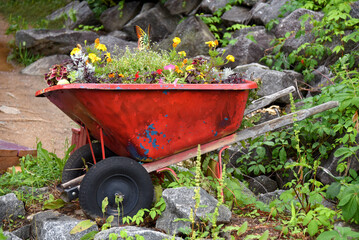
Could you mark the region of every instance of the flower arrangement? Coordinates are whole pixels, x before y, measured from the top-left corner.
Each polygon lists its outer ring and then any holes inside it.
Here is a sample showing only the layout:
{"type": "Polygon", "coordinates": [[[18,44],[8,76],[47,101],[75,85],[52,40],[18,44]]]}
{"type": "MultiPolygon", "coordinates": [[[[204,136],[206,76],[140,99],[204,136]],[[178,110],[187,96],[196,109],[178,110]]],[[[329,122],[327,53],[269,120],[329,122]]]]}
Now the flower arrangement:
{"type": "Polygon", "coordinates": [[[240,74],[233,72],[230,68],[220,69],[223,65],[229,62],[234,62],[234,58],[231,54],[225,58],[216,50],[218,40],[206,42],[209,48],[209,58],[203,57],[187,58],[185,51],[176,51],[177,46],[181,43],[181,38],[174,37],[171,51],[157,51],[153,50],[148,47],[142,47],[137,50],[132,50],[126,49],[123,53],[112,56],[105,45],[100,43],[99,39],[96,39],[93,47],[86,46],[86,41],[84,49],[79,43],[71,52],[70,55],[71,59],[61,64],[54,65],[51,69],[49,73],[45,75],[45,79],[50,86],[59,84],[78,83],[115,83],[134,84],[149,83],[154,84],[158,83],[163,84],[203,84],[240,83],[244,82],[240,74]]]}

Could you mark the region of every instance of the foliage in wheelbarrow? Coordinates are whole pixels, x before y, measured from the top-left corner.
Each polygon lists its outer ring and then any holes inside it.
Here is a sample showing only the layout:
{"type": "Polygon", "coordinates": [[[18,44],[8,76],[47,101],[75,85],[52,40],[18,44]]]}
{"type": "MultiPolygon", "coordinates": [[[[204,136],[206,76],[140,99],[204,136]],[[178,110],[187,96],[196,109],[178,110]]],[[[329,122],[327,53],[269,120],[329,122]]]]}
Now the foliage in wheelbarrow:
{"type": "Polygon", "coordinates": [[[96,38],[94,46],[88,46],[86,42],[84,47],[79,44],[70,52],[71,59],[61,64],[54,65],[48,74],[45,74],[45,79],[50,87],[58,84],[79,83],[114,83],[137,84],[145,83],[158,84],[210,84],[231,83],[236,84],[244,82],[241,74],[235,73],[229,68],[220,69],[227,63],[234,61],[234,57],[230,54],[224,59],[223,57],[224,51],[221,55],[216,49],[218,42],[217,40],[203,43],[208,45],[209,49],[209,57],[204,57],[186,58],[187,53],[184,51],[177,52],[176,48],[181,41],[177,36],[173,40],[173,49],[170,51],[158,50],[149,47],[149,45],[143,46],[139,43],[139,48],[131,50],[127,48],[126,50],[121,52],[117,50],[116,56],[107,51],[107,47],[96,38]]]}

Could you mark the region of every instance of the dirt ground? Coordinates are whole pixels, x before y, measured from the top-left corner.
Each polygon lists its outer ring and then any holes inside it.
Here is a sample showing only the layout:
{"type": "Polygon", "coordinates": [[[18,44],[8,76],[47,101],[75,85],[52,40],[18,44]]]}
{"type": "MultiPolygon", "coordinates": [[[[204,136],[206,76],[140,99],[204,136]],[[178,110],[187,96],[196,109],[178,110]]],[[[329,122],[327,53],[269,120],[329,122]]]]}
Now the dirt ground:
{"type": "Polygon", "coordinates": [[[31,148],[36,148],[37,141],[41,141],[44,148],[49,151],[54,152],[60,157],[64,157],[64,149],[67,138],[71,144],[71,128],[76,127],[76,124],[47,99],[35,97],[35,91],[48,87],[42,76],[33,76],[25,75],[20,73],[22,67],[10,64],[6,60],[10,50],[7,46],[7,42],[11,40],[10,36],[4,35],[8,26],[6,21],[0,16],[0,140],[3,140],[31,148]],[[5,107],[16,108],[9,110],[5,107]]]}

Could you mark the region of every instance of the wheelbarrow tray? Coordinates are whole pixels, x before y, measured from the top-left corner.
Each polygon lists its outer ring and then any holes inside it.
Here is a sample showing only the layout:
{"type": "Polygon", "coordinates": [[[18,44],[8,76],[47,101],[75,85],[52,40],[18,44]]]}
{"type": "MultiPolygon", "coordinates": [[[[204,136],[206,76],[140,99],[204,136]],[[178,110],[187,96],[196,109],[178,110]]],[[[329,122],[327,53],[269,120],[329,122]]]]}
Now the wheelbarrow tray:
{"type": "Polygon", "coordinates": [[[214,140],[219,139],[236,131],[241,124],[248,96],[249,89],[257,88],[256,82],[247,81],[242,84],[115,84],[70,84],[53,86],[36,92],[37,97],[46,97],[73,120],[88,129],[93,138],[100,140],[102,130],[104,145],[118,155],[130,157],[139,161],[154,161],[214,140]]]}

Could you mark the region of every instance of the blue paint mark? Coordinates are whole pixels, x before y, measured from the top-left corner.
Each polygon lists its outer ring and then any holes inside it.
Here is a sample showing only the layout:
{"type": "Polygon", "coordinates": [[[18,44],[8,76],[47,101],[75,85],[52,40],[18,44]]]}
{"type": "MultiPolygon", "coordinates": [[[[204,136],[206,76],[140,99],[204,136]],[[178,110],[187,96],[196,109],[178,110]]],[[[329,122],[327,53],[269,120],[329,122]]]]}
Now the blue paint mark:
{"type": "Polygon", "coordinates": [[[165,116],[166,117],[168,117],[167,113],[165,116]]]}
{"type": "Polygon", "coordinates": [[[153,148],[158,149],[159,145],[156,144],[157,140],[158,139],[154,139],[152,145],[153,148]]]}
{"type": "Polygon", "coordinates": [[[145,150],[144,154],[147,155],[149,153],[149,149],[147,149],[141,144],[140,143],[140,147],[145,150]]]}
{"type": "Polygon", "coordinates": [[[229,120],[226,116],[224,119],[225,120],[227,120],[225,121],[229,120]]]}
{"type": "Polygon", "coordinates": [[[213,130],[211,131],[215,134],[213,135],[216,136],[218,135],[218,132],[213,130]]]}
{"type": "Polygon", "coordinates": [[[122,89],[119,85],[116,89],[122,89]]]}
{"type": "MultiPolygon", "coordinates": [[[[142,160],[146,160],[151,159],[153,158],[148,158],[147,156],[143,156],[138,153],[135,146],[131,143],[129,141],[128,146],[128,148],[127,149],[133,158],[134,158],[141,161],[142,160]]],[[[147,150],[145,154],[149,153],[148,152],[148,150],[147,150]]]]}
{"type": "Polygon", "coordinates": [[[165,136],[167,135],[163,134],[163,138],[167,137],[165,136]]]}
{"type": "Polygon", "coordinates": [[[163,91],[164,94],[167,95],[168,91],[164,90],[166,91],[163,91]]]}
{"type": "Polygon", "coordinates": [[[204,124],[206,124],[206,121],[203,121],[204,124]]]}

